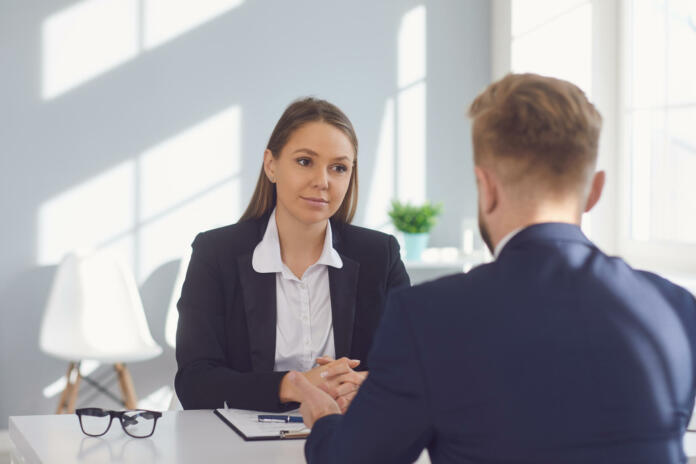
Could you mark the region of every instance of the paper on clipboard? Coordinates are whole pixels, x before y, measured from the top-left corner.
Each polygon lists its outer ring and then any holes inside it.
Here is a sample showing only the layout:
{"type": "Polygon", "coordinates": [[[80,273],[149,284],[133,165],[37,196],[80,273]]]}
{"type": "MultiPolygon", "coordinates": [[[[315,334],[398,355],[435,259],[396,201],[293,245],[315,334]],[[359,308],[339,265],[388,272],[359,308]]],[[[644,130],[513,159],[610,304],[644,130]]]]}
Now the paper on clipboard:
{"type": "MultiPolygon", "coordinates": [[[[258,422],[258,415],[263,414],[274,414],[268,412],[234,409],[217,409],[213,411],[220,419],[237,432],[246,441],[260,440],[289,439],[306,438],[309,434],[310,430],[303,425],[305,424],[288,423],[258,422]]],[[[299,410],[293,410],[282,414],[295,415],[299,415],[299,410]]]]}

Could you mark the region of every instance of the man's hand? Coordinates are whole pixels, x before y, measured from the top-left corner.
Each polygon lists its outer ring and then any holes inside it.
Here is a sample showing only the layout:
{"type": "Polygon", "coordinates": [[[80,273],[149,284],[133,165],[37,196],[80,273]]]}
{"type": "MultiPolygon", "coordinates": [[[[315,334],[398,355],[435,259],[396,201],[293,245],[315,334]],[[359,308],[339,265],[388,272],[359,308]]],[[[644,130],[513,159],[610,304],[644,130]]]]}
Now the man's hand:
{"type": "Polygon", "coordinates": [[[301,402],[300,410],[304,423],[310,429],[318,419],[328,415],[341,413],[339,406],[333,398],[329,394],[313,385],[305,376],[297,372],[291,371],[286,375],[293,389],[298,395],[298,401],[301,402]]]}

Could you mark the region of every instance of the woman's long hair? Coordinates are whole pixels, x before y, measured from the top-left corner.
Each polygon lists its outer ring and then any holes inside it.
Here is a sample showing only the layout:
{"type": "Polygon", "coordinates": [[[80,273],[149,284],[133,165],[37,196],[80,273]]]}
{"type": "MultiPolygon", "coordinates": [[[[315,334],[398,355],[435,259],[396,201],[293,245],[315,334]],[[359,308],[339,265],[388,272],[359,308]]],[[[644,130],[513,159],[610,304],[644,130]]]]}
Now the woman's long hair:
{"type": "MultiPolygon", "coordinates": [[[[273,157],[277,159],[292,133],[305,124],[311,122],[324,122],[333,126],[342,131],[348,138],[353,146],[355,156],[348,189],[341,205],[332,218],[343,223],[351,223],[357,207],[358,195],[358,175],[357,168],[358,140],[351,122],[339,108],[327,101],[310,97],[297,100],[288,106],[277,123],[268,141],[267,148],[271,152],[273,157]]],[[[276,204],[276,192],[275,185],[267,178],[262,164],[258,180],[252,197],[240,221],[259,218],[272,210],[276,204]]]]}

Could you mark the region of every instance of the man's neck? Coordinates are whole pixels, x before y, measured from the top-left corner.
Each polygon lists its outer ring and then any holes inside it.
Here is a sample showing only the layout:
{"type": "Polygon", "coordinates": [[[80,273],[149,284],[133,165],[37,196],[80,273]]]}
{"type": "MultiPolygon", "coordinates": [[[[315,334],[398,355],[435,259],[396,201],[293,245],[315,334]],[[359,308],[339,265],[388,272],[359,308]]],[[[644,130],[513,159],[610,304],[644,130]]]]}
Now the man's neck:
{"type": "Polygon", "coordinates": [[[514,231],[523,229],[527,227],[535,224],[555,222],[580,225],[581,217],[578,213],[567,208],[539,207],[532,212],[525,214],[510,214],[500,213],[501,221],[495,226],[490,228],[491,241],[494,250],[497,247],[501,240],[514,231]]]}

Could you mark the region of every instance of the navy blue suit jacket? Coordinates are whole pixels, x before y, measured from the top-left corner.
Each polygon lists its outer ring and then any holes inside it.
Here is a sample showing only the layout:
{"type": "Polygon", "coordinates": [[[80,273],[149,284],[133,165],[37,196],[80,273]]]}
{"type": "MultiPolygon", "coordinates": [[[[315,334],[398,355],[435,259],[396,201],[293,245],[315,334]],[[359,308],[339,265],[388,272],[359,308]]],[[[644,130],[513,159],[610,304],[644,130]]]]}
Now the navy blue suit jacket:
{"type": "Polygon", "coordinates": [[[681,442],[693,407],[696,348],[696,302],[690,293],[651,273],[634,270],[620,259],[606,256],[572,224],[547,223],[530,226],[513,237],[495,261],[464,273],[392,293],[369,357],[370,373],[345,416],[331,415],[317,421],[304,449],[309,463],[412,463],[425,447],[434,463],[685,463],[681,442]]]}

